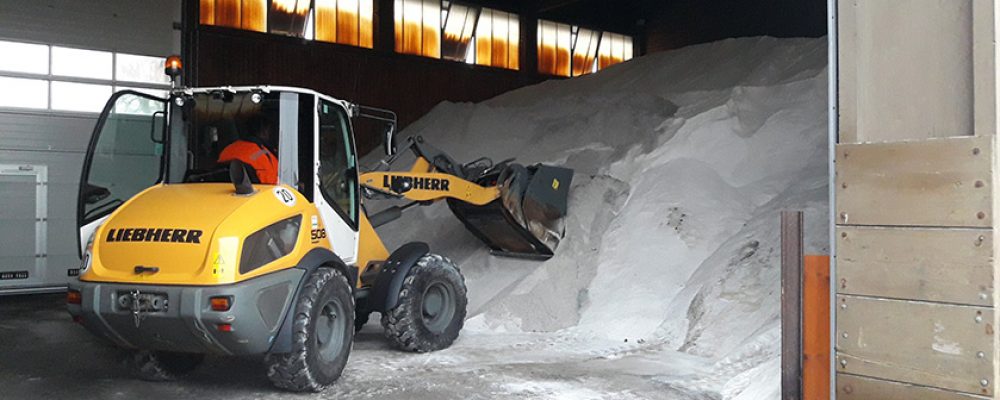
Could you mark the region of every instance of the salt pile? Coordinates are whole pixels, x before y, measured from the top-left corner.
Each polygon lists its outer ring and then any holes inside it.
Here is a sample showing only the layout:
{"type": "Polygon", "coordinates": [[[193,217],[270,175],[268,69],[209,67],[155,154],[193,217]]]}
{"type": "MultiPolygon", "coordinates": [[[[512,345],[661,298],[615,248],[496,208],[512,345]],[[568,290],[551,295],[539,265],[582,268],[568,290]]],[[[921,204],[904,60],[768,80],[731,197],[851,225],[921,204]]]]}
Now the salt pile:
{"type": "Polygon", "coordinates": [[[571,341],[560,352],[623,362],[629,368],[646,369],[665,384],[725,399],[779,398],[779,210],[806,210],[807,252],[827,254],[827,92],[825,39],[780,39],[764,37],[728,40],[645,56],[587,77],[550,82],[514,91],[479,104],[443,103],[399,136],[420,135],[463,163],[485,155],[497,160],[514,157],[522,164],[541,162],[575,168],[566,236],[553,258],[545,263],[492,257],[442,203],[409,211],[403,219],[379,229],[390,249],[415,238],[428,242],[433,250],[454,259],[465,274],[470,291],[469,320],[454,352],[470,341],[508,341],[529,333],[571,341]],[[672,375],[669,366],[691,362],[697,374],[672,375]]]}

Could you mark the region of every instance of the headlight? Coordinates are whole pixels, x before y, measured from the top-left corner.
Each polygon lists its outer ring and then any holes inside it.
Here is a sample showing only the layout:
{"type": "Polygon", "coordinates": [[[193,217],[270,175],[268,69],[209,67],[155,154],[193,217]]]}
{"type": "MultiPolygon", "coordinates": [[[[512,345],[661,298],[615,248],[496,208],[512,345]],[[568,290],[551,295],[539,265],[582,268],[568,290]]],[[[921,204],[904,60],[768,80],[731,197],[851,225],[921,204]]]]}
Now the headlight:
{"type": "Polygon", "coordinates": [[[252,234],[245,239],[243,244],[239,272],[245,274],[288,254],[293,251],[298,237],[302,216],[298,215],[275,223],[252,234]]]}

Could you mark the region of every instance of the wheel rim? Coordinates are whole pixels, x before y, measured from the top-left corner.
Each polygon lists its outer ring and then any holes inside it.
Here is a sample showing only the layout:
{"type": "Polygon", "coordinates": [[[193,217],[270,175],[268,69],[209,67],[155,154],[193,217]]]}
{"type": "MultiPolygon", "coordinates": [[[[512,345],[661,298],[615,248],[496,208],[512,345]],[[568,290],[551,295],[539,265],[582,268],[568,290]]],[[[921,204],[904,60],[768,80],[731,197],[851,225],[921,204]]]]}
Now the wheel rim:
{"type": "Polygon", "coordinates": [[[320,355],[322,359],[329,361],[336,359],[342,349],[345,338],[345,332],[347,316],[345,307],[338,300],[334,299],[327,302],[320,310],[319,314],[316,319],[316,328],[315,333],[320,355]]]}
{"type": "Polygon", "coordinates": [[[454,302],[455,296],[454,290],[451,286],[441,282],[432,282],[424,291],[422,298],[422,315],[425,326],[432,332],[436,334],[440,334],[446,330],[455,314],[456,307],[454,302]]]}

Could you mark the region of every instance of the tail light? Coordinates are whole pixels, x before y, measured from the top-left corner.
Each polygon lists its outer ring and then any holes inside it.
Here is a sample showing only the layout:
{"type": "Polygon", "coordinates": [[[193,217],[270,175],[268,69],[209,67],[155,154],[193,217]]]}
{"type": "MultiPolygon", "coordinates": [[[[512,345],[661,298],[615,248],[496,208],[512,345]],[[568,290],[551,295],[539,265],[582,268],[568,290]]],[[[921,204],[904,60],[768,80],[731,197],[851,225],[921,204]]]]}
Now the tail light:
{"type": "Polygon", "coordinates": [[[231,296],[218,296],[210,298],[210,304],[212,311],[222,312],[229,311],[232,305],[232,300],[231,296]]]}
{"type": "Polygon", "coordinates": [[[222,324],[217,324],[217,330],[221,332],[232,332],[233,328],[231,324],[227,323],[220,323],[222,324]]]}
{"type": "Polygon", "coordinates": [[[77,305],[82,304],[82,295],[80,291],[70,289],[67,292],[66,300],[68,304],[75,304],[77,305]]]}

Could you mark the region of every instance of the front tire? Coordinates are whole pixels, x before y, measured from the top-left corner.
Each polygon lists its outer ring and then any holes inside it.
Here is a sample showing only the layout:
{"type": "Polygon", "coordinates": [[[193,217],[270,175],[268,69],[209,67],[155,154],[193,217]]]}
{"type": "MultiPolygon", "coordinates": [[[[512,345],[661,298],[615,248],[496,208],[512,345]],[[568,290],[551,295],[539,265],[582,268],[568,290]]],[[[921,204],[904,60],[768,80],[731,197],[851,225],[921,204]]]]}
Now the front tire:
{"type": "Polygon", "coordinates": [[[396,307],[383,314],[381,321],[386,338],[396,347],[407,351],[426,352],[447,348],[455,341],[464,324],[467,304],[467,291],[463,277],[457,267],[448,259],[432,253],[420,259],[417,264],[410,270],[403,283],[396,307]]]}
{"type": "Polygon", "coordinates": [[[299,295],[294,311],[292,352],[284,354],[270,354],[265,358],[268,378],[279,388],[298,392],[309,391],[318,392],[334,382],[341,376],[353,344],[354,326],[354,301],[351,284],[342,273],[332,268],[322,267],[313,272],[299,295]]]}
{"type": "Polygon", "coordinates": [[[204,354],[197,354],[142,350],[134,350],[128,356],[129,368],[137,378],[148,381],[155,381],[159,382],[175,380],[179,377],[192,371],[200,365],[204,358],[204,354]]]}

